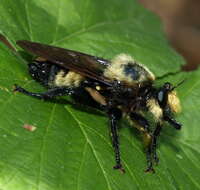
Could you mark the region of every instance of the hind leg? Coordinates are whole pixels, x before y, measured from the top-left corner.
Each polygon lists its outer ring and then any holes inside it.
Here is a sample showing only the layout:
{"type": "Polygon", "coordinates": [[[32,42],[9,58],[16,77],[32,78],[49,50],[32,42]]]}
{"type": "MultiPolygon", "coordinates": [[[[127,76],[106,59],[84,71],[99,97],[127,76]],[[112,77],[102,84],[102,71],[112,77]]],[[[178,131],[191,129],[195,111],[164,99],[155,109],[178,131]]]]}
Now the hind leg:
{"type": "Polygon", "coordinates": [[[17,85],[15,85],[14,88],[14,92],[19,92],[32,97],[36,97],[35,98],[47,100],[48,99],[52,99],[58,96],[70,95],[74,93],[74,89],[70,88],[62,87],[58,87],[50,89],[49,90],[45,92],[39,93],[30,92],[23,88],[17,85]]]}

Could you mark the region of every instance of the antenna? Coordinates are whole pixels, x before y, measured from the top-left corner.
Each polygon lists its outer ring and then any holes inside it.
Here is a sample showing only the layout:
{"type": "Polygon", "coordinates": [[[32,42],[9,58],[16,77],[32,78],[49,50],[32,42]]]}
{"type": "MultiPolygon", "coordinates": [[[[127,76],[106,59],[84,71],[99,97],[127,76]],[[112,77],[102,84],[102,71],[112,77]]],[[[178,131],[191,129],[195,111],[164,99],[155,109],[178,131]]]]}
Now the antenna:
{"type": "Polygon", "coordinates": [[[172,91],[176,88],[183,84],[186,80],[187,79],[183,79],[182,81],[177,84],[177,85],[173,87],[171,91],[172,91]]]}

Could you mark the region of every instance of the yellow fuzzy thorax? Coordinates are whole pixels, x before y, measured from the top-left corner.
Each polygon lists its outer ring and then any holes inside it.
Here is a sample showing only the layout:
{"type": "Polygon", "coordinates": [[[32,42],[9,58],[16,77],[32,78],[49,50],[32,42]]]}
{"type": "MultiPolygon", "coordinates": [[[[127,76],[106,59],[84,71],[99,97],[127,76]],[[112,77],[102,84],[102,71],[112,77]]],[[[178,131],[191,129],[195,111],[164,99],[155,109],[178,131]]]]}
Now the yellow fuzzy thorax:
{"type": "Polygon", "coordinates": [[[173,91],[169,93],[168,96],[168,105],[170,106],[171,110],[172,111],[176,113],[182,112],[181,111],[181,107],[179,97],[178,99],[176,91],[173,91]]]}
{"type": "Polygon", "coordinates": [[[141,64],[140,64],[134,60],[131,56],[124,54],[120,54],[113,58],[114,59],[110,62],[112,63],[106,68],[104,72],[104,76],[109,77],[107,78],[115,79],[120,81],[124,81],[128,83],[133,85],[136,83],[142,83],[142,82],[155,80],[155,76],[153,74],[148,68],[141,64]],[[124,66],[129,65],[127,64],[132,64],[133,67],[137,66],[140,67],[141,70],[139,74],[139,78],[137,80],[133,80],[130,76],[124,73],[124,66]]]}

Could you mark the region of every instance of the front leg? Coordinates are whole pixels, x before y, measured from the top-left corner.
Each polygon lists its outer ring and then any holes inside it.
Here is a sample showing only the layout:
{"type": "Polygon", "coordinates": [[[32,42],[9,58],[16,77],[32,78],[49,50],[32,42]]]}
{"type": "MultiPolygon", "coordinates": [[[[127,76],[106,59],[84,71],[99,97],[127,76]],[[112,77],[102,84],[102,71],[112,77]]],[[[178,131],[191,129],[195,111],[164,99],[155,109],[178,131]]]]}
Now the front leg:
{"type": "Polygon", "coordinates": [[[170,109],[171,108],[167,107],[164,109],[163,116],[163,120],[167,121],[170,125],[172,125],[175,129],[180,130],[182,126],[182,124],[181,124],[174,119],[170,109]]]}
{"type": "Polygon", "coordinates": [[[164,118],[165,122],[166,121],[174,127],[175,129],[180,130],[182,126],[180,123],[179,123],[173,118],[169,115],[165,115],[164,118]]]}
{"type": "Polygon", "coordinates": [[[108,114],[110,121],[111,133],[113,148],[114,148],[116,164],[113,168],[115,169],[119,169],[123,172],[125,172],[125,171],[122,166],[121,161],[120,155],[119,144],[117,125],[117,121],[119,121],[119,118],[120,120],[122,115],[120,110],[116,108],[111,108],[108,110],[108,114]]]}
{"type": "Polygon", "coordinates": [[[160,134],[162,127],[162,125],[158,122],[156,127],[151,136],[151,140],[147,148],[147,158],[148,166],[145,172],[153,172],[153,173],[155,172],[153,168],[153,160],[157,165],[159,161],[159,158],[158,158],[156,150],[157,146],[157,139],[160,134]]]}
{"type": "Polygon", "coordinates": [[[151,150],[153,155],[153,158],[156,163],[160,162],[159,161],[156,150],[157,146],[157,139],[160,134],[162,127],[163,126],[159,123],[157,123],[157,125],[153,133],[152,138],[151,150]]]}
{"type": "Polygon", "coordinates": [[[19,92],[24,94],[30,96],[40,99],[42,99],[46,100],[55,98],[57,96],[70,95],[74,93],[74,89],[70,88],[62,87],[58,87],[50,89],[47,92],[39,93],[30,92],[21,87],[17,85],[14,85],[14,92],[19,92]]]}
{"type": "Polygon", "coordinates": [[[132,112],[131,114],[130,112],[130,116],[129,114],[131,120],[135,122],[136,125],[134,126],[143,134],[145,143],[147,146],[146,154],[147,158],[147,170],[146,168],[145,172],[154,172],[153,166],[152,153],[152,146],[151,148],[152,142],[152,136],[150,132],[150,127],[149,123],[141,114],[132,112]]]}

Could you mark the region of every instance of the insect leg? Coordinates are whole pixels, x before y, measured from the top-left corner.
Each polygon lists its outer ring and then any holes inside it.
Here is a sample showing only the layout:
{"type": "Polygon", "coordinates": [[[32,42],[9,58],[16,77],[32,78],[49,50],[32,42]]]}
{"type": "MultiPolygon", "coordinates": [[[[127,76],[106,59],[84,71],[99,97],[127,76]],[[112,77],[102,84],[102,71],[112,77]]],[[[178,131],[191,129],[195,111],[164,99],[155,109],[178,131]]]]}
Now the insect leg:
{"type": "Polygon", "coordinates": [[[157,145],[157,139],[160,134],[162,127],[163,126],[159,123],[158,123],[153,133],[152,138],[151,150],[153,155],[153,158],[156,163],[160,162],[159,161],[156,151],[157,145]]]}
{"type": "Polygon", "coordinates": [[[149,132],[149,126],[150,128],[148,121],[141,115],[137,113],[133,113],[133,111],[130,115],[130,118],[133,120],[142,127],[140,130],[141,131],[145,132],[149,132]]]}
{"type": "Polygon", "coordinates": [[[147,149],[146,153],[147,159],[147,170],[146,168],[145,172],[154,172],[153,166],[152,155],[152,135],[150,133],[150,126],[147,120],[141,115],[137,113],[133,113],[133,111],[130,115],[131,120],[132,120],[137,123],[136,124],[138,129],[138,130],[142,132],[144,136],[145,145],[146,143],[147,145],[147,149]]]}
{"type": "Polygon", "coordinates": [[[126,172],[125,171],[122,167],[120,155],[119,144],[117,129],[117,121],[121,118],[121,114],[122,115],[120,110],[116,108],[112,108],[110,109],[109,109],[108,113],[110,121],[111,131],[112,142],[113,144],[115,155],[116,165],[112,168],[116,169],[120,169],[122,172],[126,172]]]}
{"type": "Polygon", "coordinates": [[[145,172],[153,172],[154,173],[155,172],[153,167],[152,154],[152,150],[151,145],[152,144],[148,145],[146,154],[147,156],[147,170],[146,168],[145,172]]]}
{"type": "Polygon", "coordinates": [[[14,86],[14,90],[16,93],[16,91],[24,94],[30,96],[40,99],[51,99],[57,96],[70,95],[74,93],[74,89],[70,88],[62,87],[53,88],[48,90],[47,92],[39,93],[30,92],[21,87],[17,85],[14,86]]]}
{"type": "Polygon", "coordinates": [[[179,130],[179,128],[180,130],[182,125],[176,121],[176,120],[169,116],[165,115],[164,118],[165,121],[169,121],[167,122],[172,125],[174,128],[179,130]]]}

